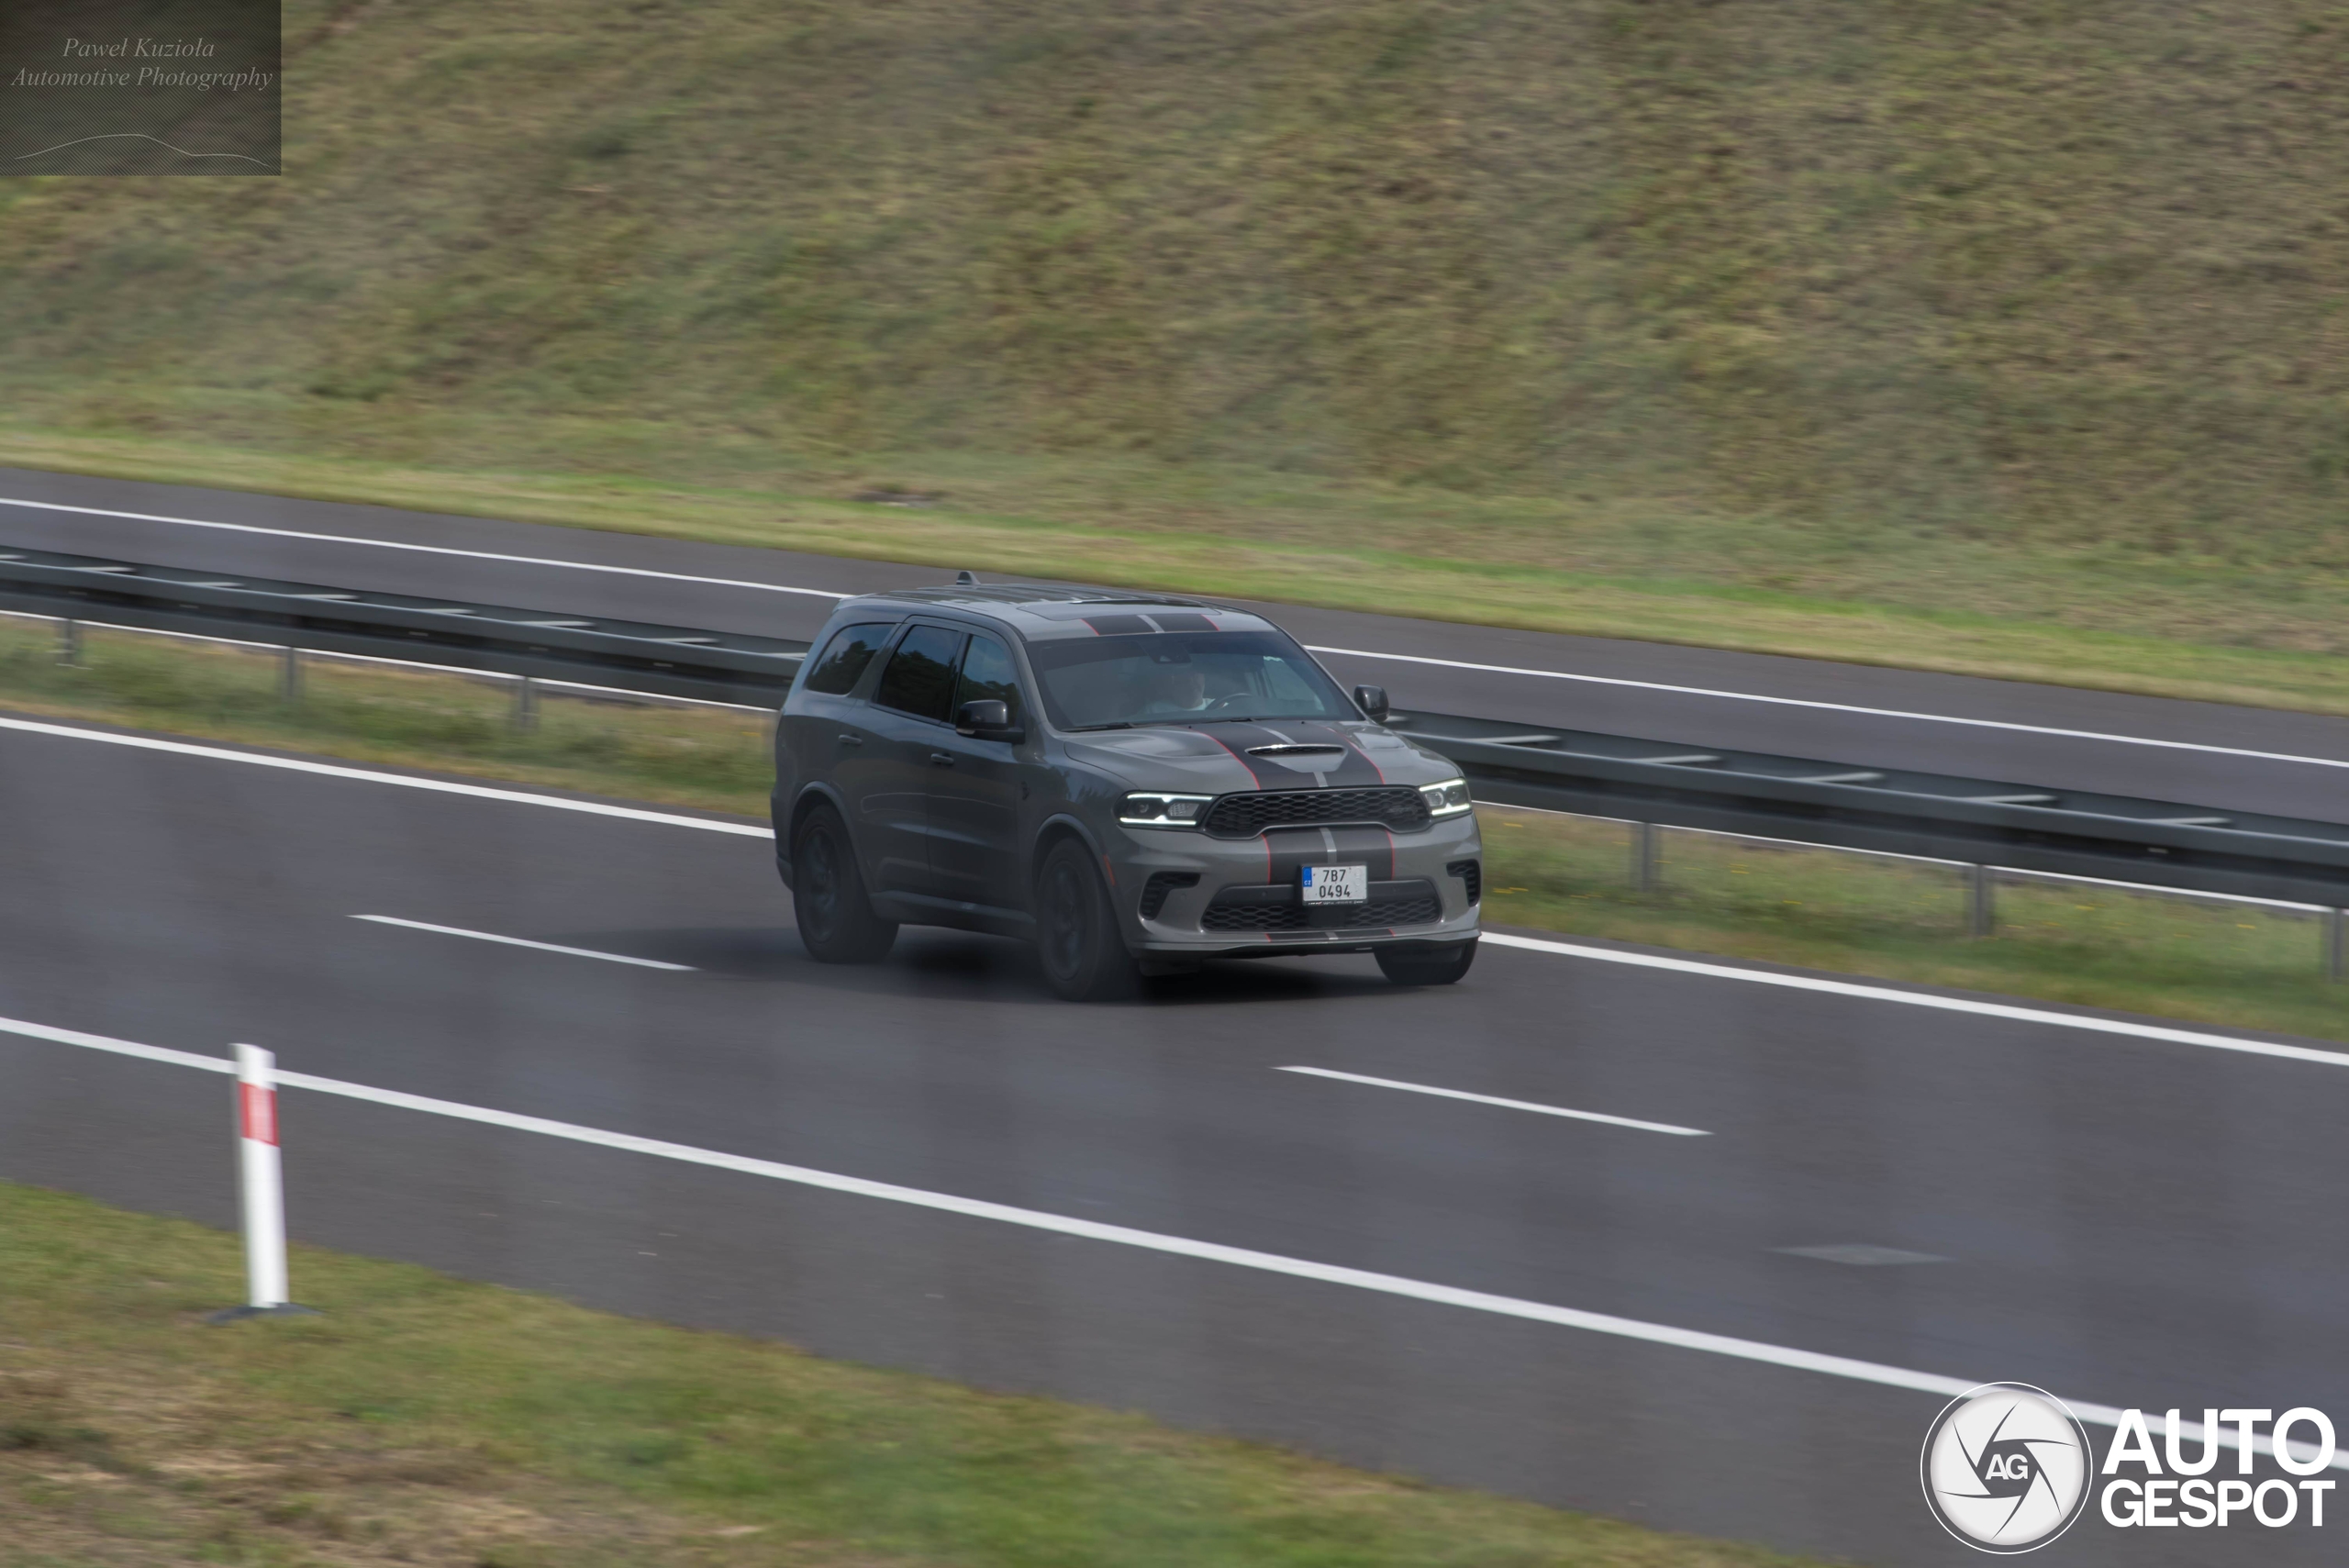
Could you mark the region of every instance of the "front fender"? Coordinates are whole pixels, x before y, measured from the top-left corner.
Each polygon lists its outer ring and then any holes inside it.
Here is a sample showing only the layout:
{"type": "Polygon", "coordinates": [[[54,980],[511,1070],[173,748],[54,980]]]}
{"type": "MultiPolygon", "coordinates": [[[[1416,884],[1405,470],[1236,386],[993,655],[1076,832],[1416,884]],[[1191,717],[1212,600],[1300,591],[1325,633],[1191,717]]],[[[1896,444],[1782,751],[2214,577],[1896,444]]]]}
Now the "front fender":
{"type": "Polygon", "coordinates": [[[821,782],[812,782],[801,789],[785,813],[779,798],[773,800],[771,816],[774,831],[774,852],[778,873],[787,889],[793,887],[790,849],[797,829],[808,812],[819,804],[828,804],[840,813],[844,824],[849,820],[845,801],[830,784],[821,782]]]}

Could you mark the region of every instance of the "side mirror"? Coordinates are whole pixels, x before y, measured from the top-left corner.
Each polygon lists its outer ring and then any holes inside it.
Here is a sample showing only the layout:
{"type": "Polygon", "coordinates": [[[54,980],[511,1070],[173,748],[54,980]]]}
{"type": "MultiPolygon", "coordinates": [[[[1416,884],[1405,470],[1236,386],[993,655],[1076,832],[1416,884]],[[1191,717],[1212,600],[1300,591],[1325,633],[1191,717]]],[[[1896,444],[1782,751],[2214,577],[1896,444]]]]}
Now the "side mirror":
{"type": "Polygon", "coordinates": [[[1355,687],[1353,694],[1354,702],[1371,720],[1384,724],[1388,718],[1390,710],[1386,691],[1381,686],[1364,684],[1355,687]]]}
{"type": "Polygon", "coordinates": [[[1008,705],[999,699],[980,699],[963,703],[955,714],[955,728],[960,735],[996,740],[1015,741],[1023,738],[1024,731],[1012,723],[1008,705]]]}

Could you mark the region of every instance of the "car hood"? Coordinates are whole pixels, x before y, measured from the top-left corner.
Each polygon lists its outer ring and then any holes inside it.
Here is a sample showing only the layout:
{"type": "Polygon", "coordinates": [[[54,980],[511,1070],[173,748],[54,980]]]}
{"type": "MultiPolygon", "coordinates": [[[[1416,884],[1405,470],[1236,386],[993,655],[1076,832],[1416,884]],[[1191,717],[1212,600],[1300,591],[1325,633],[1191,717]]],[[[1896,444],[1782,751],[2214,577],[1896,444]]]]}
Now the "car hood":
{"type": "Polygon", "coordinates": [[[1252,790],[1429,784],[1460,776],[1458,765],[1377,726],[1275,719],[1265,723],[1229,723],[1187,727],[1156,726],[1127,730],[1090,732],[1066,740],[1070,759],[1098,768],[1135,788],[1210,795],[1252,790]]]}

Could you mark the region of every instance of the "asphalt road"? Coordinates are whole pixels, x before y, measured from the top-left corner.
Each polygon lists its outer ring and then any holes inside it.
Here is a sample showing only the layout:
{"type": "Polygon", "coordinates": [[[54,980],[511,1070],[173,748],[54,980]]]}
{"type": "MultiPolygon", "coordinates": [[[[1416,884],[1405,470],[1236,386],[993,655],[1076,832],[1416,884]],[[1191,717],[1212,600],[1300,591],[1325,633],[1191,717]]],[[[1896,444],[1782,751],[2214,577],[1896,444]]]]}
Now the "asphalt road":
{"type": "MultiPolygon", "coordinates": [[[[272,1048],[285,1069],[1055,1215],[1967,1380],[2018,1379],[2104,1406],[2349,1408],[2349,1354],[2333,1320],[2348,1288],[2349,1059],[2296,1060],[1495,946],[1455,990],[1397,993],[1363,960],[1237,963],[1109,1009],[1052,1002],[1020,948],[973,937],[912,933],[885,966],[841,971],[803,958],[762,839],[0,728],[0,1017],[221,1057],[237,1040],[272,1048]],[[1297,1064],[1702,1130],[1682,1136],[1278,1071],[1297,1064]],[[368,914],[692,967],[668,972],[356,919],[368,914]],[[1844,1242],[1909,1250],[1941,1261],[1856,1267],[1777,1251],[1844,1242]]],[[[1674,1528],[1905,1568],[1978,1561],[1932,1524],[1917,1494],[1917,1448],[1941,1397],[1827,1373],[1047,1230],[296,1090],[283,1111],[295,1237],[681,1322],[785,1337],[822,1352],[1119,1407],[1386,1468],[1674,1528]]],[[[234,1218],[226,1083],[210,1075],[0,1031],[0,1174],[224,1225],[234,1218]]],[[[2334,1562],[2325,1530],[2116,1531],[2090,1515],[2048,1559],[2099,1566],[2334,1562]]]]}
{"type": "MultiPolygon", "coordinates": [[[[1266,583],[1264,608],[1310,645],[1386,656],[1322,655],[1342,679],[1386,684],[1399,706],[1842,762],[1964,773],[2048,787],[2143,795],[2224,809],[2349,821],[2349,719],[1692,648],[1455,625],[1284,606],[1284,584],[1266,583]]],[[[932,568],[0,468],[0,541],[228,573],[245,572],[379,591],[424,594],[782,636],[811,636],[833,602],[824,595],[947,580],[932,568]],[[218,521],[282,532],[233,532],[189,525],[218,521]],[[438,554],[365,541],[430,547],[438,554]]]]}

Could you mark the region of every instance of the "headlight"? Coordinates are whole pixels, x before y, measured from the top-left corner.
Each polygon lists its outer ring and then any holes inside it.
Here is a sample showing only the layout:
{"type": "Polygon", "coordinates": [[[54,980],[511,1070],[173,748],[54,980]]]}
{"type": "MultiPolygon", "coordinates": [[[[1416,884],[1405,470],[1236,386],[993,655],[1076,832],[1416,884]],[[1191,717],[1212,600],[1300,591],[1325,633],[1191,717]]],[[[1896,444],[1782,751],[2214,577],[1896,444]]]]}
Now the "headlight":
{"type": "Polygon", "coordinates": [[[1123,795],[1119,809],[1119,821],[1126,825],[1163,827],[1196,827],[1214,796],[1156,793],[1133,793],[1123,795]]]}
{"type": "Polygon", "coordinates": [[[1465,778],[1441,784],[1419,786],[1431,817],[1439,818],[1453,817],[1471,811],[1473,805],[1465,778]]]}

